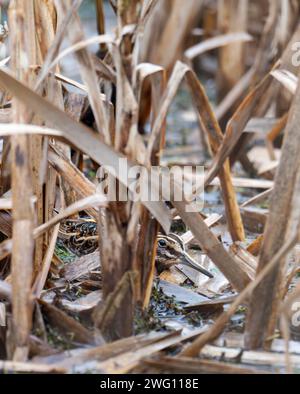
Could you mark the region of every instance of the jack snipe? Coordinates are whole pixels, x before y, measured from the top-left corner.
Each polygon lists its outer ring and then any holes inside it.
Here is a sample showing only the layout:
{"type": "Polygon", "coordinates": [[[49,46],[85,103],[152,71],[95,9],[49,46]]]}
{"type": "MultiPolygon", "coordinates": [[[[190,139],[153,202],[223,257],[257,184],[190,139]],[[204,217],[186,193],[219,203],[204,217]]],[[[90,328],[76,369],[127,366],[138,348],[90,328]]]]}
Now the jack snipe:
{"type": "Polygon", "coordinates": [[[213,278],[213,275],[208,271],[202,267],[193,259],[189,255],[186,251],[185,245],[180,237],[175,234],[172,234],[167,236],[161,235],[158,236],[158,245],[156,261],[157,267],[159,272],[170,268],[178,264],[185,265],[194,269],[210,278],[213,278]]]}
{"type": "MultiPolygon", "coordinates": [[[[69,250],[78,255],[85,255],[94,252],[98,247],[98,234],[97,223],[92,220],[84,220],[67,220],[61,228],[59,236],[65,243],[69,250]]],[[[166,236],[160,234],[158,237],[158,243],[156,261],[158,272],[169,269],[173,266],[180,264],[188,266],[194,269],[212,279],[213,275],[202,267],[194,260],[189,255],[186,251],[185,246],[181,238],[177,235],[173,234],[166,236]]]]}

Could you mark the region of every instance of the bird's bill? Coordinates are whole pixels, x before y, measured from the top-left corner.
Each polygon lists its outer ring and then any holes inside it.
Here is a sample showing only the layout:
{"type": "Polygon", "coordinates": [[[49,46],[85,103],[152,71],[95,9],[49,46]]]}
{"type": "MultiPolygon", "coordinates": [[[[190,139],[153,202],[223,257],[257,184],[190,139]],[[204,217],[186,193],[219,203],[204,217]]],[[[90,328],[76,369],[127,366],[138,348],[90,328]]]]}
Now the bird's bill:
{"type": "Polygon", "coordinates": [[[180,264],[185,265],[201,273],[210,278],[214,278],[214,276],[208,271],[202,267],[186,253],[185,253],[180,264]]]}

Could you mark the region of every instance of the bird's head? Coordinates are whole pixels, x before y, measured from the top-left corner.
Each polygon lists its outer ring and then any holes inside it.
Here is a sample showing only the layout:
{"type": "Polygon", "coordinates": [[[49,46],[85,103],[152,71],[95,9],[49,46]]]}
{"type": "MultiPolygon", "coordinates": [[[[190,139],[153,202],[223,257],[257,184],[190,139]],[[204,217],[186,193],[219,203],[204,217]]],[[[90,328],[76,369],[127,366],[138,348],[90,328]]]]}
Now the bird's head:
{"type": "Polygon", "coordinates": [[[163,235],[158,235],[157,246],[157,253],[156,262],[158,271],[161,272],[174,266],[180,264],[188,266],[209,277],[209,278],[213,278],[213,275],[208,271],[203,268],[193,259],[189,255],[186,251],[184,243],[180,237],[176,234],[172,234],[167,236],[163,235]]]}

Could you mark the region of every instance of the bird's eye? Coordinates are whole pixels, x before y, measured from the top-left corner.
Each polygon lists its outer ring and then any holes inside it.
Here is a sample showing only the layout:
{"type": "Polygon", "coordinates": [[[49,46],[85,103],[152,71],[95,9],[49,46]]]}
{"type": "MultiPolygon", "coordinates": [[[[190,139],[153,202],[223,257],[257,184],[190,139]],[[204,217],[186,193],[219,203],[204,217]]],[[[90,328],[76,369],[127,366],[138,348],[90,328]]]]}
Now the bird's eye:
{"type": "Polygon", "coordinates": [[[158,245],[163,248],[167,246],[167,244],[165,240],[163,239],[162,239],[158,241],[158,245]]]}

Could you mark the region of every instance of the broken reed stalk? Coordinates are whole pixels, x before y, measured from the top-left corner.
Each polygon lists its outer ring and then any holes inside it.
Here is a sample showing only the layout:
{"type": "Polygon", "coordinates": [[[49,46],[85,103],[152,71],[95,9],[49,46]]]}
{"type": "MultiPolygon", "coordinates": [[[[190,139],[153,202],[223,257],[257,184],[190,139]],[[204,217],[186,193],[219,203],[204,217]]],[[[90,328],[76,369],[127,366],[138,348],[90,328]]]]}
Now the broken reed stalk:
{"type": "MultiPolygon", "coordinates": [[[[148,308],[152,292],[155,269],[155,264],[157,244],[157,237],[159,230],[159,224],[144,207],[141,207],[140,220],[140,229],[136,252],[136,258],[134,263],[136,270],[140,276],[137,282],[137,300],[141,302],[143,309],[148,308]]],[[[154,122],[159,112],[159,106],[160,100],[166,88],[166,73],[164,69],[160,67],[152,66],[148,64],[142,64],[140,71],[138,84],[139,96],[139,101],[143,100],[143,89],[148,80],[151,87],[151,125],[153,129],[154,122]]],[[[150,157],[150,163],[145,163],[145,165],[160,166],[160,155],[165,143],[166,122],[163,122],[160,132],[160,136],[153,148],[150,157]]]]}
{"type": "MultiPolygon", "coordinates": [[[[245,144],[240,142],[243,137],[243,132],[249,120],[255,116],[263,116],[266,112],[266,108],[271,104],[272,96],[269,92],[274,93],[274,82],[270,74],[262,74],[269,66],[269,61],[268,57],[263,55],[268,49],[268,43],[273,36],[274,29],[276,25],[276,12],[273,10],[274,4],[270,1],[270,15],[266,24],[263,35],[253,68],[255,77],[257,83],[244,99],[235,113],[227,124],[226,131],[222,145],[215,157],[212,165],[206,176],[205,185],[208,185],[217,175],[221,169],[226,159],[245,144]],[[263,104],[265,100],[267,103],[263,104]]],[[[290,41],[282,56],[280,63],[281,67],[297,74],[299,70],[292,65],[293,52],[293,45],[300,40],[300,25],[290,41]]],[[[275,69],[280,65],[277,62],[273,68],[275,69]]]]}
{"type": "MultiPolygon", "coordinates": [[[[275,34],[279,13],[279,2],[275,1],[269,1],[269,14],[266,22],[255,58],[254,63],[250,70],[245,74],[226,96],[216,111],[218,119],[223,118],[235,102],[246,94],[249,87],[260,84],[265,75],[270,71],[271,64],[275,62],[275,55],[269,56],[269,49],[275,34]]],[[[250,171],[255,173],[255,169],[250,164],[245,153],[245,149],[251,138],[251,136],[241,134],[241,135],[236,142],[236,144],[231,146],[231,166],[238,160],[239,160],[246,170],[250,169],[250,171]]],[[[249,113],[253,116],[261,116],[265,115],[272,99],[272,95],[266,93],[262,96],[257,97],[262,101],[257,108],[256,113],[249,113]]],[[[228,128],[233,126],[229,122],[227,125],[226,134],[228,133],[228,128]]],[[[234,115],[239,116],[240,112],[239,108],[234,115]]],[[[242,133],[244,128],[239,130],[242,133]]],[[[290,62],[291,57],[287,60],[290,62]]],[[[254,94],[255,89],[253,89],[254,94]]],[[[240,127],[235,127],[236,129],[240,127]]]]}
{"type": "MultiPolygon", "coordinates": [[[[149,143],[149,150],[150,152],[158,137],[162,125],[165,121],[170,106],[181,84],[185,79],[191,91],[195,107],[198,113],[202,129],[206,132],[213,152],[216,154],[223,141],[223,135],[218,122],[215,116],[205,91],[194,72],[184,63],[178,61],[175,66],[172,76],[171,76],[165,93],[162,99],[159,113],[155,121],[149,143]]],[[[237,201],[237,197],[233,187],[229,162],[223,161],[219,174],[225,206],[227,219],[231,236],[234,241],[245,241],[245,234],[242,219],[237,201]]]]}
{"type": "MultiPolygon", "coordinates": [[[[218,88],[219,100],[222,100],[229,90],[230,91],[236,85],[245,73],[245,44],[243,41],[235,43],[220,48],[219,53],[219,65],[218,88]]],[[[220,32],[224,34],[246,32],[248,23],[248,0],[218,0],[218,23],[220,32]]]]}
{"type": "Polygon", "coordinates": [[[279,264],[282,259],[286,256],[297,243],[299,240],[299,231],[289,240],[285,243],[272,259],[257,276],[255,280],[248,284],[248,286],[242,291],[231,305],[228,310],[223,313],[216,321],[214,325],[207,332],[200,336],[191,344],[186,347],[181,353],[182,356],[191,357],[195,357],[199,354],[206,344],[210,343],[217,339],[221,335],[229,321],[236,311],[239,306],[242,305],[262,282],[279,264]]]}
{"type": "MultiPolygon", "coordinates": [[[[93,59],[89,51],[85,47],[75,52],[74,54],[79,65],[81,76],[88,90],[88,95],[95,119],[97,130],[104,138],[107,143],[110,143],[111,137],[109,130],[109,122],[107,114],[100,92],[100,87],[98,87],[98,80],[93,59]]],[[[73,45],[79,41],[83,41],[85,38],[83,28],[77,12],[74,12],[72,20],[67,29],[68,38],[73,45]]],[[[56,7],[62,16],[66,18],[68,7],[69,9],[73,3],[69,0],[62,2],[55,0],[56,7]]]]}
{"type": "MultiPolygon", "coordinates": [[[[28,356],[28,344],[32,321],[32,300],[31,287],[33,267],[34,242],[33,238],[34,216],[32,202],[32,186],[29,162],[29,138],[25,136],[16,136],[11,139],[12,171],[13,224],[12,280],[13,291],[12,304],[12,331],[11,354],[15,361],[25,361],[28,356]]],[[[29,40],[25,40],[25,37],[32,38],[28,33],[30,28],[28,12],[31,8],[31,0],[15,0],[10,3],[9,18],[11,30],[11,66],[18,78],[25,83],[29,83],[29,73],[28,66],[32,60],[29,56],[31,48],[35,44],[29,40]]],[[[28,117],[28,110],[15,97],[12,104],[13,118],[14,123],[27,123],[28,117]]]]}
{"type": "Polygon", "coordinates": [[[178,58],[180,58],[187,36],[196,22],[203,4],[203,0],[190,0],[183,5],[182,0],[168,0],[166,1],[159,1],[155,6],[155,8],[146,27],[141,50],[141,56],[140,60],[143,62],[149,62],[164,67],[169,75],[173,66],[178,58]],[[153,44],[154,42],[159,43],[159,46],[153,44]],[[161,28],[157,28],[159,24],[161,28]]]}
{"type": "MultiPolygon", "coordinates": [[[[30,157],[29,162],[31,167],[32,179],[32,190],[37,199],[36,202],[36,220],[37,224],[42,224],[44,219],[44,204],[43,187],[40,181],[40,165],[42,158],[42,142],[43,138],[40,136],[30,136],[29,139],[30,143],[29,152],[30,157]]],[[[40,62],[40,58],[38,44],[39,41],[36,35],[36,25],[39,20],[41,1],[31,1],[26,3],[26,7],[29,7],[27,11],[26,20],[28,27],[27,33],[30,38],[28,39],[31,43],[30,50],[31,52],[27,54],[30,59],[30,65],[38,64],[40,62]]],[[[35,242],[34,269],[34,274],[38,273],[43,257],[43,238],[41,238],[35,242]]],[[[42,35],[43,29],[40,29],[39,33],[42,35]]],[[[31,72],[33,76],[33,70],[31,72]]],[[[32,80],[31,87],[33,84],[32,80]]]]}
{"type": "MultiPolygon", "coordinates": [[[[62,178],[65,182],[69,184],[71,188],[75,191],[78,198],[83,198],[87,197],[96,193],[96,186],[90,181],[85,176],[64,154],[59,148],[54,145],[50,143],[49,147],[48,156],[48,162],[53,168],[62,178]]],[[[92,208],[87,211],[93,218],[98,219],[98,211],[92,208]]]]}
{"type": "MultiPolygon", "coordinates": [[[[98,34],[101,35],[101,34],[105,34],[105,20],[104,9],[103,0],[96,0],[96,4],[97,20],[97,24],[98,34]]],[[[106,48],[102,46],[104,45],[103,43],[100,47],[101,51],[102,50],[106,48]]]]}
{"type": "MultiPolygon", "coordinates": [[[[135,244],[127,242],[127,231],[130,214],[129,203],[112,203],[109,209],[105,209],[105,215],[100,212],[99,222],[100,248],[103,278],[103,293],[107,303],[118,288],[125,274],[132,271],[132,263],[134,258],[135,244]]],[[[114,136],[109,127],[109,114],[107,107],[108,102],[104,103],[98,88],[98,81],[94,64],[94,60],[85,47],[75,53],[81,72],[82,77],[86,85],[90,102],[96,122],[98,132],[104,137],[106,143],[110,145],[114,142],[117,149],[123,151],[127,143],[131,123],[136,120],[126,113],[127,100],[122,97],[124,84],[128,84],[126,75],[123,71],[123,62],[126,63],[126,71],[131,73],[129,59],[132,48],[129,40],[124,39],[124,44],[120,49],[125,52],[119,54],[120,60],[118,69],[116,113],[117,111],[116,138],[113,142],[114,136]],[[122,140],[118,137],[122,136],[122,140]]],[[[105,332],[111,339],[131,335],[133,326],[133,316],[134,296],[132,287],[128,286],[121,300],[116,309],[114,317],[111,321],[111,326],[105,332]]],[[[118,9],[118,17],[120,32],[122,27],[136,20],[139,0],[128,3],[120,3],[118,9]]],[[[85,38],[78,15],[74,12],[74,18],[68,29],[69,37],[73,45],[85,38]]],[[[67,6],[57,1],[55,2],[61,14],[67,15],[67,6]]],[[[119,48],[116,48],[115,53],[119,53],[119,48]]]]}
{"type": "Polygon", "coordinates": [[[272,39],[273,38],[277,20],[277,6],[275,1],[273,2],[269,1],[269,15],[266,21],[263,32],[255,58],[253,66],[247,71],[226,95],[216,110],[217,119],[223,119],[235,103],[249,91],[249,87],[253,86],[261,80],[268,71],[268,68],[273,59],[266,55],[267,51],[269,54],[269,46],[272,39]]]}
{"type": "MultiPolygon", "coordinates": [[[[30,66],[42,63],[45,55],[50,46],[55,33],[54,30],[56,21],[54,21],[56,15],[52,0],[46,3],[41,0],[38,0],[25,3],[28,8],[27,17],[30,24],[28,31],[31,43],[30,66]],[[36,29],[37,24],[40,28],[36,29]]],[[[33,193],[36,197],[36,224],[41,226],[45,217],[45,198],[43,186],[43,180],[41,177],[41,164],[43,160],[43,146],[47,141],[41,136],[29,136],[30,148],[29,152],[30,156],[30,162],[32,177],[33,193]]],[[[34,276],[38,275],[43,260],[44,250],[44,237],[40,237],[35,244],[34,269],[34,276]]],[[[39,120],[34,118],[34,123],[41,124],[39,120]]],[[[34,70],[31,70],[32,75],[34,75],[34,70]]],[[[34,79],[30,85],[33,86],[34,79]]]]}
{"type": "MultiPolygon", "coordinates": [[[[168,0],[164,1],[158,0],[154,6],[153,11],[149,16],[149,20],[145,26],[142,39],[139,57],[139,62],[148,62],[160,66],[164,68],[169,77],[177,60],[181,57],[186,41],[193,26],[195,26],[203,5],[203,0],[190,0],[183,5],[182,0],[168,0]],[[160,45],[153,45],[154,42],[160,45]]],[[[141,101],[140,124],[144,125],[148,118],[150,105],[150,90],[145,90],[143,100],[141,101]]]]}
{"type": "MultiPolygon", "coordinates": [[[[34,172],[36,188],[35,192],[38,198],[39,203],[38,208],[38,224],[42,224],[44,220],[47,221],[52,218],[56,202],[56,190],[57,175],[53,168],[48,166],[46,155],[49,145],[49,137],[37,137],[35,139],[35,144],[36,150],[31,154],[36,156],[31,162],[36,163],[35,167],[37,167],[34,172]],[[45,188],[42,186],[45,182],[45,188]]],[[[58,14],[53,0],[46,1],[40,0],[34,1],[35,21],[40,28],[35,30],[37,47],[37,60],[34,64],[47,64],[48,53],[51,57],[53,45],[55,48],[55,40],[58,27],[58,23],[62,23],[58,14]]],[[[56,80],[52,74],[49,74],[48,78],[43,81],[35,82],[35,88],[38,90],[44,88],[46,97],[59,108],[64,109],[64,101],[61,83],[56,80]]],[[[60,184],[59,188],[64,190],[64,198],[68,205],[74,203],[74,195],[70,186],[63,180],[60,184]]],[[[37,240],[36,249],[40,247],[43,253],[44,243],[49,243],[51,236],[51,232],[43,237],[37,240]]],[[[35,273],[35,278],[38,276],[44,256],[40,253],[36,256],[35,273]]],[[[56,143],[66,156],[70,158],[70,147],[58,141],[56,143]]],[[[55,71],[60,72],[58,66],[55,71]]],[[[42,124],[37,119],[38,124],[42,124]]]]}
{"type": "Polygon", "coordinates": [[[268,134],[266,140],[267,149],[268,149],[270,157],[271,160],[276,161],[276,156],[274,150],[274,143],[276,139],[281,133],[285,128],[287,124],[289,114],[287,113],[281,117],[268,134]]]}
{"type": "MultiPolygon", "coordinates": [[[[141,268],[134,265],[136,253],[138,233],[138,226],[130,226],[132,215],[136,220],[137,225],[140,217],[140,204],[136,205],[126,202],[116,202],[110,204],[108,208],[100,212],[99,219],[100,251],[103,280],[103,293],[105,300],[104,305],[100,306],[94,315],[95,326],[100,328],[105,336],[111,340],[130,336],[133,332],[133,320],[137,297],[136,290],[142,277],[136,275],[135,268],[141,268]],[[108,316],[104,314],[108,307],[108,316]],[[132,211],[136,208],[135,215],[132,211]],[[113,306],[109,306],[113,301],[113,306]],[[101,316],[100,322],[98,316],[101,316]]],[[[134,0],[128,3],[120,1],[118,5],[118,27],[119,45],[113,48],[113,57],[117,73],[116,87],[117,91],[116,106],[116,130],[109,140],[114,146],[117,151],[129,153],[136,160],[136,152],[126,152],[130,143],[132,130],[137,130],[138,116],[136,99],[130,83],[132,79],[132,65],[131,58],[133,47],[131,40],[131,33],[122,36],[122,29],[129,24],[137,24],[139,17],[139,6],[140,0],[134,0]]],[[[117,180],[117,187],[120,191],[121,185],[117,180]]]]}
{"type": "Polygon", "coordinates": [[[213,163],[205,178],[205,186],[209,185],[212,180],[217,176],[225,162],[237,147],[247,124],[253,115],[256,114],[261,102],[261,98],[265,91],[269,88],[273,81],[271,76],[267,75],[246,97],[242,102],[228,123],[226,128],[226,132],[223,138],[223,142],[214,158],[213,163]]]}
{"type": "MultiPolygon", "coordinates": [[[[258,273],[262,270],[274,255],[281,247],[286,240],[289,223],[292,217],[291,206],[297,173],[300,163],[300,141],[299,134],[300,112],[300,83],[298,87],[290,113],[286,130],[280,163],[276,177],[274,190],[271,200],[270,212],[266,226],[264,240],[259,261],[258,273]]],[[[283,258],[280,265],[273,270],[256,289],[253,293],[252,297],[247,321],[246,332],[245,346],[250,349],[255,349],[263,346],[269,349],[270,345],[269,338],[273,335],[276,325],[278,314],[278,309],[282,294],[283,286],[283,272],[285,261],[283,258]]]]}
{"type": "MultiPolygon", "coordinates": [[[[187,74],[187,81],[191,89],[196,107],[200,115],[201,126],[206,133],[213,153],[217,154],[218,150],[221,146],[224,138],[220,126],[211,107],[207,96],[203,87],[194,73],[190,71],[187,74]]],[[[237,198],[233,185],[229,160],[224,163],[223,167],[220,172],[219,175],[226,213],[226,218],[231,236],[234,242],[238,241],[243,242],[245,241],[245,233],[237,198]]]]}

